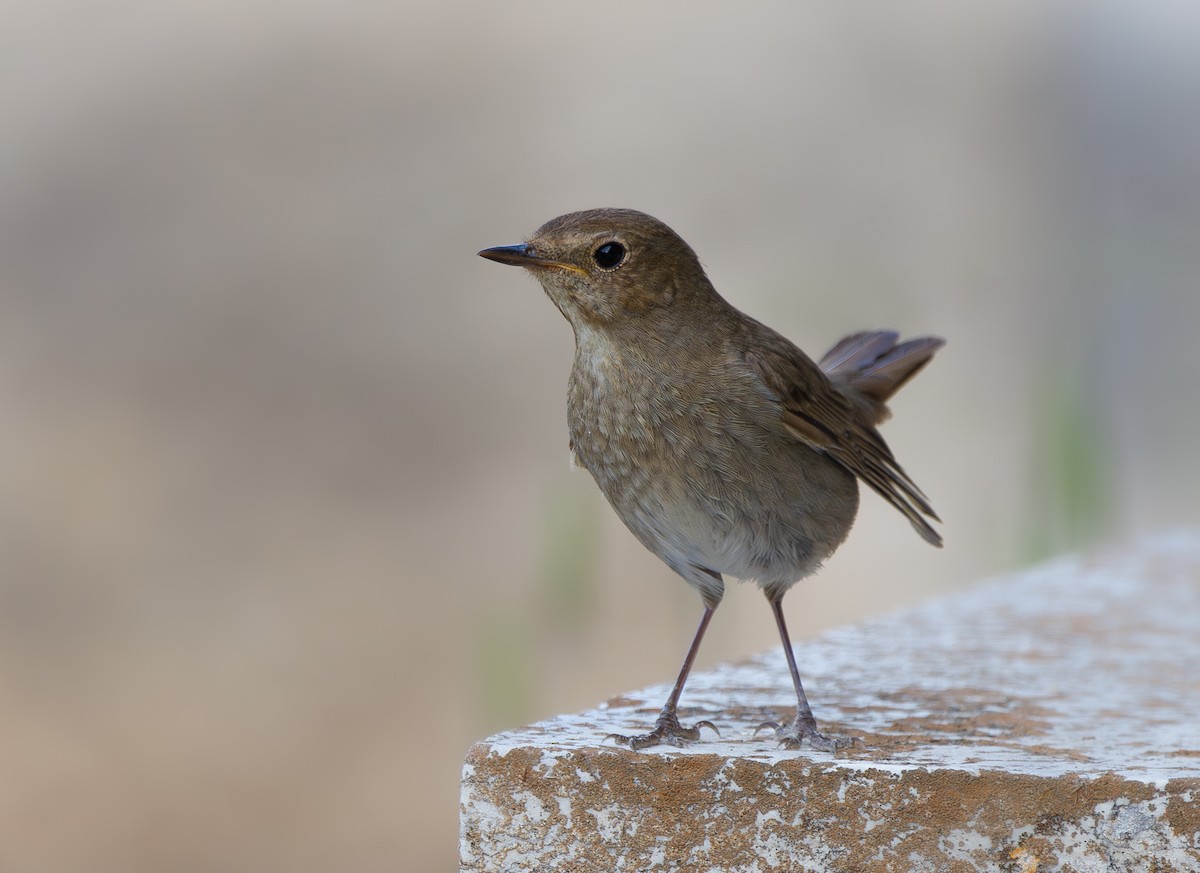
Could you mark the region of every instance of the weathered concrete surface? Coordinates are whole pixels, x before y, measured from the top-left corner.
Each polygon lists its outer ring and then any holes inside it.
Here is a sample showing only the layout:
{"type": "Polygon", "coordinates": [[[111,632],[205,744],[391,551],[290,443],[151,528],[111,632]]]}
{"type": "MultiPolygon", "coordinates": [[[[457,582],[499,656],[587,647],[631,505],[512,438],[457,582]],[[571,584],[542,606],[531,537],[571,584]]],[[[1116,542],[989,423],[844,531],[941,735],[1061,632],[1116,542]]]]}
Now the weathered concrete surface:
{"type": "Polygon", "coordinates": [[[724,739],[706,739],[683,750],[667,748],[635,753],[603,741],[609,732],[631,733],[649,727],[668,689],[657,686],[614,700],[594,710],[492,737],[471,748],[463,771],[461,857],[465,871],[770,871],[1200,871],[1200,534],[1180,533],[1155,538],[1133,548],[1062,560],[915,609],[825,635],[796,649],[810,699],[825,728],[861,737],[863,743],[835,759],[824,752],[779,750],[769,736],[752,737],[753,725],[788,712],[791,689],[780,652],[694,676],[684,695],[683,718],[716,721],[724,739]]]}

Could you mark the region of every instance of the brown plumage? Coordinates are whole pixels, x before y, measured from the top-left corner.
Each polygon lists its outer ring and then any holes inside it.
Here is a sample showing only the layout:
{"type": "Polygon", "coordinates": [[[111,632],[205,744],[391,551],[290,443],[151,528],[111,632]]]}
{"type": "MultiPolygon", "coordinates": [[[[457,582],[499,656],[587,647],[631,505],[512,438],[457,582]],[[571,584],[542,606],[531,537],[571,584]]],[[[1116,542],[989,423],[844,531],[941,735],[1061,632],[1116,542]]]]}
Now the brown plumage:
{"type": "Polygon", "coordinates": [[[902,513],[925,540],[940,547],[942,539],[929,522],[938,519],[926,498],[897,462],[876,427],[890,415],[885,402],[925,365],[944,341],[929,337],[901,343],[892,331],[863,332],[841,339],[817,364],[780,334],[736,310],[714,290],[692,249],[664,223],[634,210],[600,209],[560,216],[544,225],[524,244],[483,250],[482,257],[530,269],[575,331],[576,351],[568,386],[568,422],[572,449],[632,533],[701,593],[706,608],[671,695],[650,734],[617,738],[637,749],[698,739],[700,725],[684,728],[675,716],[678,700],[707,625],[724,592],[723,574],[756,581],[768,597],[783,641],[797,696],[796,717],[784,725],[769,723],[784,743],[835,750],[850,741],[818,733],[800,682],[781,609],[782,597],[794,583],[815,571],[844,540],[857,513],[859,479],[902,513]]]}

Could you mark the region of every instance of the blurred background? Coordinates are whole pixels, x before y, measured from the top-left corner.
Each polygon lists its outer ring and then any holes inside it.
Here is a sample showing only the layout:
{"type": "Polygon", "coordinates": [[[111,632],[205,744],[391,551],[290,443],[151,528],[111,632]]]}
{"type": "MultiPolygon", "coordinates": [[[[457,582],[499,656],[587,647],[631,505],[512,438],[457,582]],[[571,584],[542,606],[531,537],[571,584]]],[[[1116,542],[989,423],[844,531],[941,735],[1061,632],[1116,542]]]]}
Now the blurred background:
{"type": "MultiPolygon", "coordinates": [[[[819,3],[398,4],[188,0],[166,3],[4,2],[0,86],[0,869],[74,871],[455,870],[459,768],[469,743],[490,733],[673,678],[700,611],[697,597],[623,531],[585,473],[568,471],[564,402],[572,334],[532,279],[474,256],[484,246],[514,243],[559,213],[603,205],[638,207],[665,220],[693,245],[730,301],[818,355],[845,333],[873,326],[946,336],[950,345],[897,399],[885,436],[944,518],[945,550],[928,549],[901,518],[869,494],[847,547],[785,601],[796,636],[918,601],[1063,550],[1198,521],[1196,443],[1200,300],[1200,6],[1189,2],[1018,0],[819,3]]],[[[707,639],[700,667],[775,647],[775,628],[758,592],[733,585],[707,639]]]]}

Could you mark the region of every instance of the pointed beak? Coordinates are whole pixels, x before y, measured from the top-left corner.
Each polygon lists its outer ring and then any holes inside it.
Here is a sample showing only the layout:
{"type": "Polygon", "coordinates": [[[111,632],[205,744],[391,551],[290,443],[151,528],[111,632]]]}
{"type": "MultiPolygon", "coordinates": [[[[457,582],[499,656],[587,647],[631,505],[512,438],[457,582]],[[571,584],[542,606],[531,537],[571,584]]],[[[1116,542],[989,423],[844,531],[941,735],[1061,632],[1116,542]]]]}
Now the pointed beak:
{"type": "Polygon", "coordinates": [[[500,263],[525,267],[536,266],[538,261],[527,244],[517,244],[519,245],[500,246],[484,249],[477,254],[481,257],[500,263]]]}
{"type": "Polygon", "coordinates": [[[586,271],[574,265],[546,259],[538,256],[527,243],[507,246],[500,246],[485,249],[477,253],[480,257],[500,263],[532,269],[561,269],[586,275],[586,271]]]}

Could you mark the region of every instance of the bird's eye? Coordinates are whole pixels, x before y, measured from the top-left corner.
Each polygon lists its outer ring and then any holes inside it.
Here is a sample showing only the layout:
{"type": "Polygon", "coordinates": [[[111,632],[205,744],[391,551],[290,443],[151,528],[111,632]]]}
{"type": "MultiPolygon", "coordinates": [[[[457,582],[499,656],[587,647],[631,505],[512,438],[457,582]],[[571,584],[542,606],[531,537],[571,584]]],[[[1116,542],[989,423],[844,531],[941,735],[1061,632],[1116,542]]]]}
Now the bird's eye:
{"type": "Polygon", "coordinates": [[[600,269],[607,271],[614,270],[620,266],[626,257],[626,248],[617,241],[610,241],[599,246],[593,253],[593,259],[600,269]]]}

